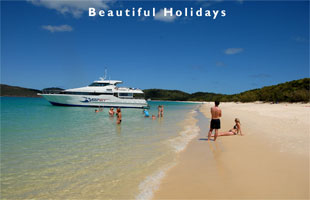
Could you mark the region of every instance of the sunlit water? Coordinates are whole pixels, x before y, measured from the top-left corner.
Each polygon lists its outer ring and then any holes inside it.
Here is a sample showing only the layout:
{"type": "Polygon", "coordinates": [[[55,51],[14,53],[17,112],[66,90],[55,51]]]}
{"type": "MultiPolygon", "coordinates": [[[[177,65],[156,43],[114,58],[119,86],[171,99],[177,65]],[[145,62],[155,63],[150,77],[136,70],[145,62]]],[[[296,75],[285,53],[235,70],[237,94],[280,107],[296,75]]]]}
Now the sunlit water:
{"type": "Polygon", "coordinates": [[[167,169],[174,165],[176,154],[184,149],[186,145],[199,131],[194,117],[199,104],[195,104],[172,102],[149,102],[151,107],[150,114],[157,115],[157,105],[162,104],[165,109],[164,118],[153,120],[149,118],[144,118],[141,109],[122,109],[123,120],[121,125],[116,125],[116,118],[109,117],[107,107],[102,112],[94,113],[95,108],[75,107],[61,107],[53,106],[43,99],[39,98],[25,98],[1,97],[1,199],[8,199],[50,198],[57,199],[148,199],[152,197],[152,193],[157,188],[167,169]]]}

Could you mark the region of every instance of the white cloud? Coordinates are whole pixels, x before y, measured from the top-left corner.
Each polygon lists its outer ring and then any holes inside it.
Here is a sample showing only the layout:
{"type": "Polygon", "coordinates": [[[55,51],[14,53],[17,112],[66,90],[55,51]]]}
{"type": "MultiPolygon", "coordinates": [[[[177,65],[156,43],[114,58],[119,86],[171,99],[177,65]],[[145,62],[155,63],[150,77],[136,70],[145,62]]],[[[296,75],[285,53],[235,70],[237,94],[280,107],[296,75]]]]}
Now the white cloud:
{"type": "Polygon", "coordinates": [[[89,7],[92,7],[100,9],[105,9],[109,8],[108,3],[112,1],[102,0],[69,0],[65,1],[61,0],[26,0],[37,6],[42,6],[50,9],[54,9],[61,13],[62,14],[70,14],[74,16],[76,18],[78,18],[82,16],[83,12],[88,11],[89,7]]]}
{"type": "Polygon", "coordinates": [[[42,28],[49,31],[53,33],[56,32],[69,32],[73,31],[73,28],[71,26],[67,25],[54,26],[50,25],[43,25],[42,28]]]}
{"type": "Polygon", "coordinates": [[[172,21],[176,20],[176,16],[174,15],[170,16],[170,14],[169,14],[165,16],[164,15],[164,9],[160,9],[160,11],[155,14],[154,19],[157,20],[167,22],[174,22],[172,21]]]}
{"type": "Polygon", "coordinates": [[[229,48],[225,50],[224,53],[228,55],[231,55],[241,53],[243,50],[243,48],[229,48]]]}

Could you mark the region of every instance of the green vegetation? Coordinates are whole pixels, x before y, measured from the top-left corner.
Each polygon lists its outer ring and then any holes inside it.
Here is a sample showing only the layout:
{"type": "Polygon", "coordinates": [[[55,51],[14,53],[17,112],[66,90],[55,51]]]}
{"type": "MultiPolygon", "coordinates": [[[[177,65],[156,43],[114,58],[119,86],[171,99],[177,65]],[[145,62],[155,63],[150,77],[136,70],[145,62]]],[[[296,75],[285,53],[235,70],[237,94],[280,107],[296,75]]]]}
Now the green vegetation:
{"type": "Polygon", "coordinates": [[[153,100],[164,100],[181,101],[186,101],[189,99],[190,95],[190,94],[177,90],[173,90],[155,89],[145,89],[147,90],[143,90],[145,94],[145,98],[147,99],[151,98],[153,100]]]}
{"type": "Polygon", "coordinates": [[[258,89],[248,91],[235,95],[231,95],[232,97],[236,97],[237,101],[244,102],[260,101],[269,102],[309,102],[310,100],[310,80],[309,78],[305,78],[303,79],[297,80],[284,83],[272,86],[269,86],[258,89]]]}
{"type": "Polygon", "coordinates": [[[310,102],[310,78],[303,78],[305,79],[296,80],[272,86],[262,87],[264,88],[246,91],[238,94],[230,95],[210,93],[200,92],[189,94],[181,91],[175,90],[149,89],[144,91],[147,99],[149,98],[153,100],[168,100],[191,101],[213,101],[218,100],[222,102],[251,102],[255,101],[272,102],[310,102]]]}
{"type": "Polygon", "coordinates": [[[36,94],[42,92],[39,90],[31,89],[19,87],[6,85],[4,84],[0,84],[1,92],[1,96],[8,96],[25,97],[40,97],[36,94]]]}
{"type": "MultiPolygon", "coordinates": [[[[229,95],[212,93],[202,92],[198,92],[190,94],[182,91],[176,90],[152,89],[148,89],[144,90],[145,96],[146,99],[159,100],[184,101],[213,101],[218,100],[222,102],[251,102],[255,101],[272,102],[310,102],[310,78],[303,78],[305,79],[296,80],[276,85],[264,87],[260,89],[256,89],[247,91],[237,94],[229,95]]],[[[1,83],[1,96],[17,96],[34,97],[38,97],[37,93],[42,92],[39,90],[23,88],[5,85],[1,83]]],[[[60,88],[47,88],[42,91],[59,90],[63,90],[60,88]]]]}

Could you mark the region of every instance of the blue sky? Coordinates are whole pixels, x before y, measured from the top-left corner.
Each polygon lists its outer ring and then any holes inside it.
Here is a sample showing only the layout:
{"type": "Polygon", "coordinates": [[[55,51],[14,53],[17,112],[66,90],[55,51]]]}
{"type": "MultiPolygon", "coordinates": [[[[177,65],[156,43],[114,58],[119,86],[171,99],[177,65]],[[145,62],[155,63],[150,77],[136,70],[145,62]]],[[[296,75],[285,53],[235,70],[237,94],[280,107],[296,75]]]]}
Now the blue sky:
{"type": "Polygon", "coordinates": [[[227,2],[219,1],[177,1],[173,2],[153,1],[112,1],[106,2],[100,1],[55,1],[31,0],[29,1],[1,1],[1,83],[6,84],[38,89],[49,87],[73,88],[87,85],[104,74],[104,69],[107,68],[109,77],[124,81],[124,86],[137,87],[144,89],[155,88],[176,89],[192,93],[197,91],[231,94],[302,78],[309,77],[309,1],[277,1],[273,2],[263,1],[231,1],[227,2]],[[201,7],[205,10],[226,10],[226,16],[213,19],[209,17],[175,17],[170,18],[136,17],[88,17],[88,7],[93,7],[111,10],[142,7],[147,10],[155,7],[157,12],[164,7],[177,9],[192,8],[196,9],[201,7]]]}

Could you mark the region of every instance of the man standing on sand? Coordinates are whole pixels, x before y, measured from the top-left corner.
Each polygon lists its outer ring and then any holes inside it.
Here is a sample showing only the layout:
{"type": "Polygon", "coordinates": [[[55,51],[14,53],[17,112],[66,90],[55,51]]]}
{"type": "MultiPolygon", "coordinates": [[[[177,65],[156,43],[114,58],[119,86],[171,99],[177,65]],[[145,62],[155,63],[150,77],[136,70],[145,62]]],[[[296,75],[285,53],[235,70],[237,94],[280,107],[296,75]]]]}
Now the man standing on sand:
{"type": "Polygon", "coordinates": [[[214,142],[215,141],[216,141],[218,134],[218,129],[220,129],[220,118],[222,115],[221,109],[218,107],[220,103],[219,101],[215,101],[215,106],[211,108],[211,114],[212,118],[210,124],[210,130],[208,134],[208,141],[210,140],[211,134],[213,130],[214,128],[215,130],[214,142]]]}

